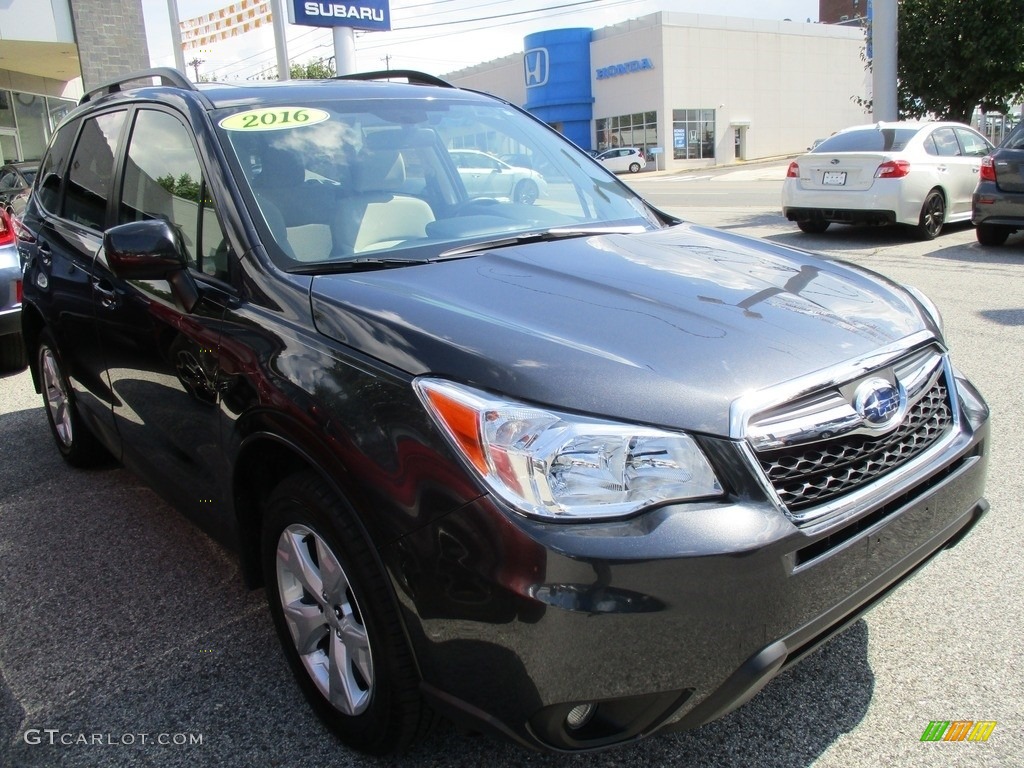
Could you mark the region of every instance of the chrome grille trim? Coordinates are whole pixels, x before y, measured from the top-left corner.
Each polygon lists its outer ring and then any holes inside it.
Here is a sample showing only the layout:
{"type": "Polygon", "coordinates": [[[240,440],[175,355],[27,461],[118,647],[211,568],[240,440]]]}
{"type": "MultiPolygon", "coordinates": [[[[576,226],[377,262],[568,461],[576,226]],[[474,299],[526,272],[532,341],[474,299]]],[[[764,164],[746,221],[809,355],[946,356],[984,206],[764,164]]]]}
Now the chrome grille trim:
{"type": "Polygon", "coordinates": [[[911,415],[883,434],[843,435],[797,441],[780,449],[756,451],[751,440],[742,439],[741,446],[769,499],[808,535],[825,530],[868,512],[889,495],[927,476],[935,467],[934,455],[953,449],[963,439],[954,371],[944,351],[931,336],[925,344],[902,348],[902,354],[873,355],[871,361],[882,366],[871,368],[857,361],[845,367],[846,380],[838,380],[835,367],[819,375],[817,389],[804,379],[774,388],[770,393],[760,393],[733,404],[733,416],[741,416],[744,428],[774,419],[829,412],[822,403],[838,403],[837,396],[844,389],[848,393],[867,377],[885,373],[909,389],[907,410],[911,415]],[[861,475],[824,493],[813,496],[803,503],[786,482],[799,483],[806,473],[804,467],[795,467],[789,475],[762,463],[794,451],[821,452],[823,456],[845,441],[854,443],[853,463],[861,462],[861,475]],[[787,404],[776,399],[778,393],[787,391],[797,395],[787,404]],[[768,479],[771,472],[778,488],[768,479]],[[757,411],[751,403],[762,406],[757,411]]]}
{"type": "Polygon", "coordinates": [[[879,437],[850,433],[844,434],[831,440],[795,447],[788,446],[758,453],[759,463],[787,509],[796,512],[827,502],[880,477],[925,451],[947,433],[953,422],[948,393],[944,381],[936,380],[931,388],[920,395],[897,429],[879,437]]]}

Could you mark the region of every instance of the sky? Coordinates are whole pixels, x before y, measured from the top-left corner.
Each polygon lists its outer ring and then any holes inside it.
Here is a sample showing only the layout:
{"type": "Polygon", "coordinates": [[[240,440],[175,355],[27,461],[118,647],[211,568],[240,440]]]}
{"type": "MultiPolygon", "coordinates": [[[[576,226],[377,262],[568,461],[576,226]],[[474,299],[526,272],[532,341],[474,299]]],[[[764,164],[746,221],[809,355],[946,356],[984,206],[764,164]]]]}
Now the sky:
{"type": "MultiPolygon", "coordinates": [[[[721,15],[777,20],[817,21],[819,0],[435,0],[390,0],[392,27],[391,32],[355,32],[356,65],[358,70],[409,69],[440,75],[523,51],[523,38],[533,32],[566,27],[602,27],[660,11],[721,15]]],[[[202,51],[185,51],[186,62],[201,58],[198,73],[209,79],[225,80],[265,78],[276,73],[273,29],[269,25],[202,51]]],[[[233,0],[142,0],[152,66],[175,66],[168,15],[169,3],[176,2],[180,21],[228,6],[233,0]]],[[[331,29],[287,25],[289,60],[304,63],[334,55],[331,29]]],[[[196,68],[188,67],[188,75],[194,78],[196,68]]]]}

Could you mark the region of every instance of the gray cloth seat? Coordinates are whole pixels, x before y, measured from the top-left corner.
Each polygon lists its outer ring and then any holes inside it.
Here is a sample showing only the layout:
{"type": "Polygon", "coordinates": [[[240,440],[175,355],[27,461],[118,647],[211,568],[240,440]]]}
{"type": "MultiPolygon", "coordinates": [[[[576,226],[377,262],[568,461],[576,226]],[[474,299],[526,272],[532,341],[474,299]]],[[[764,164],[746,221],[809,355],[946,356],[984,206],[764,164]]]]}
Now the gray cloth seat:
{"type": "Polygon", "coordinates": [[[384,249],[426,237],[426,227],[435,217],[429,205],[422,199],[401,193],[407,177],[404,156],[398,149],[363,149],[352,168],[353,193],[345,199],[335,225],[335,241],[345,253],[359,253],[384,249]]]}
{"type": "Polygon", "coordinates": [[[337,215],[338,199],[330,187],[317,181],[307,180],[301,155],[293,150],[268,147],[261,154],[261,171],[253,181],[253,187],[265,216],[281,247],[291,256],[301,261],[320,261],[328,259],[335,250],[332,223],[337,215]]]}

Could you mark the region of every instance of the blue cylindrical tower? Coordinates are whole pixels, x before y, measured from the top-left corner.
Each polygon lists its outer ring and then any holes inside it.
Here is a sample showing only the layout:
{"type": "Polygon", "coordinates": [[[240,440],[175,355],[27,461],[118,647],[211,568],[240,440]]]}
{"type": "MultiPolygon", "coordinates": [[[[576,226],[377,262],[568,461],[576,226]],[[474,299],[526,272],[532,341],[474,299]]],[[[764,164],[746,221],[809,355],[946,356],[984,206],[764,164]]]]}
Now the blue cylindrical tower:
{"type": "Polygon", "coordinates": [[[569,28],[535,33],[524,37],[524,73],[527,97],[525,106],[528,111],[555,128],[572,141],[584,149],[591,148],[592,138],[593,99],[590,72],[590,48],[592,28],[569,28]]]}

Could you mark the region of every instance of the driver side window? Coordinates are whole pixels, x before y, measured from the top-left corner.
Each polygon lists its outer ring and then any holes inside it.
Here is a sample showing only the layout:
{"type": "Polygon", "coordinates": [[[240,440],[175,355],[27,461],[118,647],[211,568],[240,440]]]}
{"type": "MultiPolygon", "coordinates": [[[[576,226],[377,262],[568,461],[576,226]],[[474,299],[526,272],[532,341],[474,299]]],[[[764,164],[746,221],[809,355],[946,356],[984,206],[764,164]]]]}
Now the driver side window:
{"type": "Polygon", "coordinates": [[[118,218],[119,224],[159,218],[168,221],[178,232],[186,249],[191,267],[203,273],[225,279],[227,275],[227,244],[215,210],[214,204],[189,132],[177,118],[168,113],[154,110],[139,110],[133,127],[128,152],[118,218]]]}

